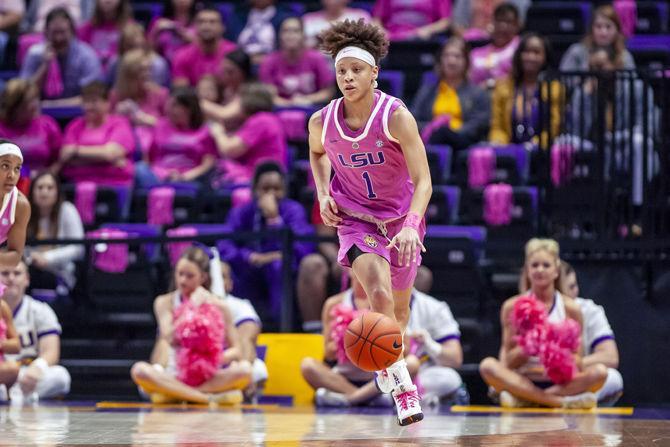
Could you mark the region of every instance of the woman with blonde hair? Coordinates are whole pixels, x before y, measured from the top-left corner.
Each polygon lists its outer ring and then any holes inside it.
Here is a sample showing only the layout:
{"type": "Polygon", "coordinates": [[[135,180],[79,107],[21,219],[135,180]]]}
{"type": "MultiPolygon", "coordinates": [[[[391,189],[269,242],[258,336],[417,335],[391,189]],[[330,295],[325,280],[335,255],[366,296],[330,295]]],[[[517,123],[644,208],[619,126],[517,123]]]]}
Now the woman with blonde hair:
{"type": "Polygon", "coordinates": [[[604,5],[597,8],[593,14],[589,32],[581,41],[570,46],[562,58],[560,65],[560,71],[589,71],[589,59],[591,54],[600,48],[615,52],[615,65],[619,66],[624,69],[635,69],[636,67],[633,57],[627,49],[620,19],[614,7],[610,5],[604,5]]]}
{"type": "Polygon", "coordinates": [[[166,87],[170,86],[170,72],[169,65],[163,57],[151,49],[151,47],[145,36],[145,31],[142,25],[134,22],[130,22],[122,29],[119,44],[119,52],[110,60],[106,74],[106,81],[109,86],[114,84],[118,74],[118,70],[122,57],[128,52],[134,49],[140,49],[144,50],[146,59],[150,61],[150,78],[157,84],[166,87]]]}
{"type": "Polygon", "coordinates": [[[36,171],[50,169],[57,160],[62,140],[62,133],[58,124],[52,117],[41,114],[39,99],[39,90],[37,86],[28,80],[16,78],[8,81],[0,97],[0,137],[9,139],[21,148],[24,159],[24,163],[29,169],[36,171]]]}
{"type": "Polygon", "coordinates": [[[147,151],[151,144],[152,129],[164,114],[165,105],[169,96],[168,90],[152,81],[150,77],[151,63],[146,51],[142,49],[133,49],[124,54],[119,65],[118,74],[114,88],[110,94],[111,105],[117,114],[126,116],[132,123],[143,151],[147,151]]]}
{"type": "Polygon", "coordinates": [[[607,369],[600,363],[583,368],[580,347],[574,359],[577,370],[569,381],[562,384],[554,384],[550,379],[544,365],[537,356],[528,355],[528,350],[520,343],[519,330],[513,322],[513,315],[517,310],[517,301],[533,296],[539,305],[546,309],[546,322],[558,325],[569,319],[577,323],[581,333],[582,315],[578,305],[571,300],[565,298],[559,290],[561,285],[559,244],[554,240],[534,238],[527,242],[525,249],[525,261],[520,283],[520,294],[505,301],[501,309],[502,343],[498,359],[491,357],[485,358],[480,364],[480,372],[485,382],[499,395],[501,405],[505,407],[518,407],[536,405],[560,408],[591,408],[597,405],[597,399],[594,392],[601,388],[607,376],[607,369]]]}
{"type": "Polygon", "coordinates": [[[91,20],[80,27],[77,33],[79,38],[93,47],[97,54],[103,67],[106,67],[113,56],[117,53],[120,34],[122,29],[127,23],[131,23],[133,19],[133,14],[130,0],[96,0],[92,18],[91,20]]]}
{"type": "Polygon", "coordinates": [[[197,403],[241,403],[243,390],[251,379],[251,367],[248,361],[241,360],[240,341],[230,311],[225,302],[210,292],[211,281],[209,256],[199,247],[190,247],[182,254],[174,268],[173,291],[157,297],[154,302],[154,310],[158,328],[158,334],[151,358],[151,364],[146,362],[138,362],[131,368],[131,376],[134,382],[155,401],[185,401],[197,403]],[[178,308],[187,304],[197,309],[206,306],[217,308],[219,316],[222,320],[225,342],[218,358],[219,366],[211,377],[197,384],[185,378],[183,368],[188,366],[180,362],[179,348],[183,348],[179,341],[180,312],[178,308]]]}

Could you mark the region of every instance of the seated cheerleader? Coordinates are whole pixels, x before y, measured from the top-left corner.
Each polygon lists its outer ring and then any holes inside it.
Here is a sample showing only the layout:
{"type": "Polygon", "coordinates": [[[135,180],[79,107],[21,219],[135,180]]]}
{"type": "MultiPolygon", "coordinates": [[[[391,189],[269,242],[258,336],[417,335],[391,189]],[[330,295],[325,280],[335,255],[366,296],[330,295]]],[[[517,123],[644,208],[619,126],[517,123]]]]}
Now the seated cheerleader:
{"type": "MultiPolygon", "coordinates": [[[[301,364],[302,377],[316,390],[316,406],[349,406],[370,404],[374,405],[391,406],[392,402],[388,394],[381,394],[374,381],[375,374],[360,369],[350,362],[344,350],[344,333],[350,321],[357,317],[359,313],[370,310],[368,298],[362,286],[355,276],[351,275],[352,288],[326,299],[322,313],[323,332],[325,348],[324,361],[310,357],[304,358],[301,364]]],[[[413,361],[407,358],[409,374],[414,377],[419,368],[419,360],[415,356],[413,361]]]]}
{"type": "Polygon", "coordinates": [[[157,297],[154,303],[155,316],[158,323],[158,335],[151,357],[151,364],[139,361],[131,368],[131,377],[141,390],[149,394],[153,402],[164,402],[185,401],[195,403],[240,403],[243,397],[241,390],[247,386],[251,377],[251,365],[242,359],[239,340],[228,306],[208,290],[211,283],[208,255],[201,249],[194,246],[184,250],[175,267],[174,279],[175,291],[157,297]]]}
{"type": "MultiPolygon", "coordinates": [[[[6,302],[0,300],[0,402],[4,402],[8,400],[8,389],[16,382],[20,369],[20,365],[13,361],[7,361],[3,354],[18,354],[21,348],[18,334],[14,326],[11,309],[6,302]]],[[[4,293],[5,285],[0,285],[1,293],[4,293]]]]}
{"type": "Polygon", "coordinates": [[[498,393],[501,405],[505,407],[539,406],[571,408],[591,408],[597,405],[596,391],[604,385],[608,370],[600,363],[584,367],[581,358],[580,335],[582,324],[582,314],[577,304],[563,296],[559,291],[561,283],[559,249],[557,241],[546,239],[531,239],[525,246],[525,263],[520,284],[520,295],[508,299],[503,305],[501,311],[502,341],[499,358],[488,357],[482,361],[479,368],[484,381],[498,393]]]}

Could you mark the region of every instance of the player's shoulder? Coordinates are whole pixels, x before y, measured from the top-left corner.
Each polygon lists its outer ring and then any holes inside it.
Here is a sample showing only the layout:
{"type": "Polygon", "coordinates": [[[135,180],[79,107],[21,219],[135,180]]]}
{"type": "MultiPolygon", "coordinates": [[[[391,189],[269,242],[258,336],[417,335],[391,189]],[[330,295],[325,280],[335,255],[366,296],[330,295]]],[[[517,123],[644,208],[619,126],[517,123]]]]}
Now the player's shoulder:
{"type": "Polygon", "coordinates": [[[28,295],[25,295],[22,300],[22,307],[25,306],[33,313],[53,313],[55,316],[55,313],[51,307],[46,303],[38,300],[28,295]]]}
{"type": "Polygon", "coordinates": [[[173,293],[167,293],[159,295],[154,299],[154,309],[157,310],[162,310],[166,308],[171,306],[172,302],[173,293]]]}
{"type": "Polygon", "coordinates": [[[17,206],[20,210],[25,210],[27,211],[31,209],[30,203],[28,199],[21,191],[18,191],[17,206]]]}
{"type": "Polygon", "coordinates": [[[312,113],[308,123],[308,126],[310,130],[318,129],[322,128],[324,124],[323,119],[323,111],[329,106],[327,105],[319,109],[312,113]]]}

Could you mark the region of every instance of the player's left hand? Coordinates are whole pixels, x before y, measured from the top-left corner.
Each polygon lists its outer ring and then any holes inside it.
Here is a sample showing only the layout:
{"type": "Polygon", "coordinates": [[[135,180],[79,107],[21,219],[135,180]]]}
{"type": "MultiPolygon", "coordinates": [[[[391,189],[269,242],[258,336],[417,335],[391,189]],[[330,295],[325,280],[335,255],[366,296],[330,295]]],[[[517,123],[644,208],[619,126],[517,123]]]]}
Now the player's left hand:
{"type": "Polygon", "coordinates": [[[417,253],[419,249],[423,252],[427,250],[421,241],[418,232],[413,228],[407,227],[403,227],[400,232],[396,234],[387,246],[388,249],[397,248],[398,252],[398,260],[401,265],[409,266],[412,263],[417,262],[417,253]]]}

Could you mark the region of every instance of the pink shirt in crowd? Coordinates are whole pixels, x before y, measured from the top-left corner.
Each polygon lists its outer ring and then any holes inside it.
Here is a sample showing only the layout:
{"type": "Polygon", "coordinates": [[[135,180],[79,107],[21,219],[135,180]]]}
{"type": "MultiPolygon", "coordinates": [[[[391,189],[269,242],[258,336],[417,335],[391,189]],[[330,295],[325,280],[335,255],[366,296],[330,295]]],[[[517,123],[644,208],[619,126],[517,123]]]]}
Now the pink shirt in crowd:
{"type": "MultiPolygon", "coordinates": [[[[147,34],[154,47],[155,51],[165,58],[172,64],[177,51],[187,45],[186,41],[182,39],[176,29],[166,29],[159,31],[157,25],[157,21],[166,19],[163,17],[155,17],[149,25],[147,34]]],[[[195,36],[195,27],[186,25],[173,20],[174,26],[182,32],[195,36]]]]}
{"type": "Polygon", "coordinates": [[[32,120],[25,128],[9,127],[6,123],[0,122],[0,137],[8,139],[18,145],[21,149],[24,159],[24,163],[30,170],[35,172],[44,170],[57,160],[62,141],[62,133],[57,123],[52,117],[45,115],[40,115],[32,120]]]}
{"type": "Polygon", "coordinates": [[[491,44],[481,47],[473,49],[470,54],[470,75],[471,81],[475,84],[481,84],[490,80],[494,81],[505,77],[511,72],[513,55],[517,48],[520,40],[518,36],[504,47],[498,48],[491,44]]]}
{"type": "Polygon", "coordinates": [[[216,51],[212,54],[205,54],[197,42],[181,48],[174,57],[173,69],[172,74],[173,80],[177,78],[186,78],[191,86],[195,86],[200,79],[207,74],[215,74],[219,68],[221,62],[225,55],[234,50],[237,46],[228,40],[222,39],[219,43],[216,51]]]}
{"type": "MultiPolygon", "coordinates": [[[[165,105],[169,97],[169,90],[163,87],[155,84],[148,90],[146,97],[139,103],[135,102],[139,110],[158,119],[164,116],[165,105]]],[[[147,152],[151,146],[154,135],[154,131],[152,127],[144,126],[134,126],[137,139],[143,153],[147,152]]],[[[115,110],[118,102],[118,96],[115,90],[110,91],[110,98],[111,110],[115,110]]]]}
{"type": "Polygon", "coordinates": [[[411,36],[412,32],[421,27],[451,16],[451,0],[376,0],[373,10],[372,16],[379,19],[383,25],[389,31],[391,40],[400,40],[411,36]]]}
{"type": "MultiPolygon", "coordinates": [[[[145,97],[141,102],[137,103],[139,109],[145,113],[157,118],[163,117],[166,102],[169,97],[169,92],[167,88],[158,85],[154,85],[149,88],[145,97]]],[[[119,101],[116,90],[112,90],[110,93],[110,102],[112,110],[114,109],[119,101]]]]}
{"type": "Polygon", "coordinates": [[[336,22],[347,20],[357,21],[363,18],[365,22],[369,22],[371,18],[370,14],[365,9],[351,8],[346,7],[341,16],[334,20],[328,20],[328,19],[323,11],[317,11],[304,14],[302,18],[304,33],[307,40],[307,44],[311,47],[316,47],[317,43],[316,36],[336,22]]]}
{"type": "Polygon", "coordinates": [[[269,112],[259,112],[249,117],[234,135],[239,136],[247,148],[246,152],[235,160],[223,159],[219,166],[225,171],[228,179],[240,182],[251,181],[256,165],[262,161],[271,160],[278,162],[281,166],[286,167],[287,161],[287,146],[286,139],[281,122],[277,116],[269,112]]]}
{"type": "Polygon", "coordinates": [[[309,49],[304,51],[299,60],[295,62],[288,62],[282,52],[277,50],[266,57],[260,67],[259,78],[261,82],[273,85],[277,88],[279,96],[289,99],[296,94],[312,94],[333,84],[335,79],[334,71],[322,53],[309,49]]]}
{"type": "Polygon", "coordinates": [[[67,180],[75,182],[89,181],[104,185],[126,186],[131,184],[134,175],[133,156],[135,145],[132,129],[127,119],[117,115],[109,115],[104,121],[102,125],[96,128],[87,127],[84,117],[75,118],[65,129],[63,145],[101,146],[112,142],[119,144],[126,150],[126,158],[124,166],[118,166],[111,163],[104,162],[82,165],[65,165],[62,171],[67,180]]]}
{"type": "Polygon", "coordinates": [[[155,127],[153,143],[149,152],[150,167],[159,179],[164,180],[171,171],[186,172],[200,165],[206,155],[217,155],[215,143],[210,134],[208,127],[204,125],[197,129],[177,129],[168,119],[162,118],[155,127]]]}
{"type": "Polygon", "coordinates": [[[116,23],[110,23],[94,26],[90,21],[79,27],[78,34],[79,39],[89,44],[96,52],[100,59],[101,65],[105,68],[110,60],[117,54],[120,35],[120,29],[116,23]]]}

